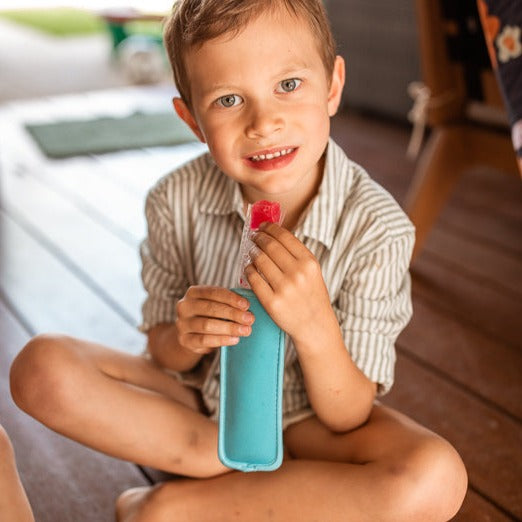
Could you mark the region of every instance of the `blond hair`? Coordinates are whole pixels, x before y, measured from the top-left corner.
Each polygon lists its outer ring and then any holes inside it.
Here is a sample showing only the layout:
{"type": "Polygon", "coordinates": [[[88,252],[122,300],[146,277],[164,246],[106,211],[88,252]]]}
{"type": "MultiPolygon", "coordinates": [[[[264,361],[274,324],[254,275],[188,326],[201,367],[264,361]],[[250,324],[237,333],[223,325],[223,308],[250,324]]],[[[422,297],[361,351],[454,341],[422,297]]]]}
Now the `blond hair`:
{"type": "Polygon", "coordinates": [[[191,94],[185,61],[186,54],[189,50],[217,37],[228,34],[236,34],[250,22],[265,12],[285,9],[291,15],[308,23],[316,41],[326,72],[328,80],[330,80],[334,66],[336,52],[334,40],[326,12],[321,0],[176,0],[171,13],[164,26],[164,42],[172,68],[175,83],[184,102],[191,108],[191,94]]]}

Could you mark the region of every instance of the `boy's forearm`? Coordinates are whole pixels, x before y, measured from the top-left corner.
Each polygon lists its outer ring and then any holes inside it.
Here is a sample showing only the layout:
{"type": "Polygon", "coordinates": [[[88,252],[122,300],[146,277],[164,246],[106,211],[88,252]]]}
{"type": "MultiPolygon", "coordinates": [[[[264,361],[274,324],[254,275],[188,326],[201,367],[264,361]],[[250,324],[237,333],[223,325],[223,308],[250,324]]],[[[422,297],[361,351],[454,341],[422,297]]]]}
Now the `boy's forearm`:
{"type": "Polygon", "coordinates": [[[371,411],[376,392],[376,385],[369,380],[356,366],[349,354],[337,324],[335,330],[330,329],[326,335],[321,335],[321,342],[302,343],[296,344],[300,364],[303,371],[307,393],[314,411],[322,422],[333,431],[347,431],[357,427],[366,422],[371,411]]]}
{"type": "Polygon", "coordinates": [[[187,371],[193,368],[199,361],[202,357],[202,354],[198,354],[190,351],[179,345],[176,326],[173,324],[162,323],[151,328],[147,334],[148,337],[147,348],[154,361],[163,367],[177,371],[187,371]]]}

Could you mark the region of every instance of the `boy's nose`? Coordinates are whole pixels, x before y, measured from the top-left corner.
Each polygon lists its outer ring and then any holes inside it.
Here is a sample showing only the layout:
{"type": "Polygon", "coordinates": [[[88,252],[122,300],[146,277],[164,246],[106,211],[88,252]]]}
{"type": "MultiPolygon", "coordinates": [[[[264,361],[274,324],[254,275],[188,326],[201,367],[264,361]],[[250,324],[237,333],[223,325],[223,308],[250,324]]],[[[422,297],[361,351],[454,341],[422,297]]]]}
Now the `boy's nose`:
{"type": "Polygon", "coordinates": [[[250,113],[246,132],[247,138],[256,139],[267,137],[280,130],[284,127],[284,120],[280,112],[266,107],[264,108],[261,107],[253,109],[250,113]]]}

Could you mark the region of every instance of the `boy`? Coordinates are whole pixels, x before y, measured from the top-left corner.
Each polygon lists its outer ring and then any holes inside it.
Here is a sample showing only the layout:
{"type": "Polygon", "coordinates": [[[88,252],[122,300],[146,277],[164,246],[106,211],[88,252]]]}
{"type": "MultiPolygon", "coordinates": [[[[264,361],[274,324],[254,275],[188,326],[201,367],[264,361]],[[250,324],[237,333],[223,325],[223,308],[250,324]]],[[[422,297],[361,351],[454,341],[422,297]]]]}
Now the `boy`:
{"type": "Polygon", "coordinates": [[[396,203],[329,139],[329,119],[337,111],[344,82],[344,62],[336,53],[320,0],[182,0],[176,3],[164,35],[181,97],[174,100],[174,109],[211,151],[159,181],[147,198],[148,237],[142,246],[143,280],[148,296],[143,308],[143,330],[148,333],[148,358],[132,357],[89,342],[53,336],[33,339],[12,366],[12,394],[22,408],[56,430],[105,453],[201,480],[179,480],[126,492],[117,503],[118,518],[123,521],[200,520],[276,520],[439,521],[451,519],[460,506],[466,490],[466,472],[458,455],[448,443],[395,411],[373,402],[377,393],[384,394],[393,383],[394,341],[411,314],[408,268],[414,230],[396,203]],[[250,285],[272,318],[288,335],[284,389],[284,440],[288,456],[279,470],[271,473],[233,473],[217,459],[218,346],[234,344],[250,333],[255,318],[248,312],[248,302],[233,292],[241,231],[247,204],[260,199],[278,200],[285,211],[285,227],[267,225],[256,236],[257,249],[246,272],[250,285]]]}

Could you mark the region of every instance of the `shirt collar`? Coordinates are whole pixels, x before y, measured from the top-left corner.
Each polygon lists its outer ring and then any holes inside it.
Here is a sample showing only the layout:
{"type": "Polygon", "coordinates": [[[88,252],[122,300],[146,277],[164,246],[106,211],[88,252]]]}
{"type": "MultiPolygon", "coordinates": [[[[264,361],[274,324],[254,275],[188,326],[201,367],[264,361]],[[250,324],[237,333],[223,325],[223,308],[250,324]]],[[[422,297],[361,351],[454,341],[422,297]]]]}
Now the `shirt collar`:
{"type": "Polygon", "coordinates": [[[243,207],[243,201],[239,184],[227,176],[221,171],[208,152],[207,154],[208,167],[201,179],[199,190],[200,197],[199,208],[202,213],[214,215],[225,215],[237,212],[244,220],[243,207]]]}
{"type": "MultiPolygon", "coordinates": [[[[349,160],[342,149],[330,138],[327,146],[324,173],[318,193],[314,198],[308,208],[303,219],[296,229],[296,234],[311,238],[320,242],[330,249],[333,243],[338,220],[341,213],[352,182],[353,176],[349,160]]],[[[237,212],[244,220],[242,195],[239,184],[223,173],[208,154],[209,166],[201,180],[200,191],[200,209],[203,213],[215,215],[225,215],[237,212]]]]}
{"type": "Polygon", "coordinates": [[[353,175],[349,160],[342,149],[330,137],[327,148],[323,178],[317,194],[311,203],[302,223],[297,229],[296,233],[321,242],[330,250],[334,239],[338,221],[342,211],[353,180],[353,175]]]}

